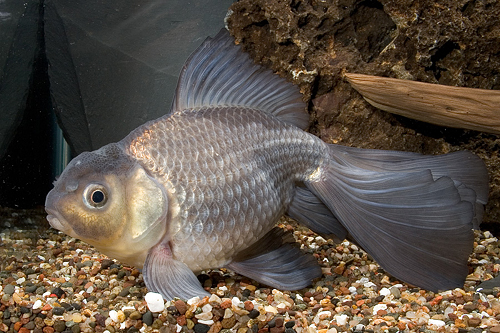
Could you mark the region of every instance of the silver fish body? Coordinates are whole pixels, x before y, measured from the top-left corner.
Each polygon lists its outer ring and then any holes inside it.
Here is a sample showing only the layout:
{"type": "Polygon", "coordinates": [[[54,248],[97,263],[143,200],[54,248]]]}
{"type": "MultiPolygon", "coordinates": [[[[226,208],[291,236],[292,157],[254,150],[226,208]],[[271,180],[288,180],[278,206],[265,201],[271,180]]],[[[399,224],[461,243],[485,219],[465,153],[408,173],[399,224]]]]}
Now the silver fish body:
{"type": "Polygon", "coordinates": [[[134,131],[123,141],[126,153],[131,156],[155,178],[159,180],[169,194],[169,203],[175,211],[170,218],[168,231],[174,257],[183,262],[193,271],[225,266],[231,262],[233,256],[249,247],[272,229],[292,200],[297,182],[303,182],[314,173],[328,148],[322,141],[296,127],[281,121],[258,110],[229,107],[218,107],[195,111],[187,110],[141,127],[134,131]]]}
{"type": "Polygon", "coordinates": [[[405,281],[432,290],[453,288],[461,285],[467,273],[467,259],[472,247],[472,229],[480,224],[483,204],[487,201],[487,173],[481,160],[470,153],[460,152],[438,156],[428,156],[412,153],[360,149],[327,144],[303,130],[307,125],[308,117],[298,89],[272,73],[254,64],[232,41],[227,32],[222,31],[213,39],[209,39],[188,59],[180,77],[172,112],[139,127],[122,140],[76,157],[67,167],[46,199],[47,218],[53,227],[90,243],[109,256],[142,269],[146,286],[168,298],[206,295],[194,273],[213,268],[226,267],[270,286],[286,289],[304,288],[322,273],[313,256],[304,254],[294,243],[293,237],[274,225],[284,213],[320,234],[341,240],[349,236],[375,258],[388,272],[405,281]]]}

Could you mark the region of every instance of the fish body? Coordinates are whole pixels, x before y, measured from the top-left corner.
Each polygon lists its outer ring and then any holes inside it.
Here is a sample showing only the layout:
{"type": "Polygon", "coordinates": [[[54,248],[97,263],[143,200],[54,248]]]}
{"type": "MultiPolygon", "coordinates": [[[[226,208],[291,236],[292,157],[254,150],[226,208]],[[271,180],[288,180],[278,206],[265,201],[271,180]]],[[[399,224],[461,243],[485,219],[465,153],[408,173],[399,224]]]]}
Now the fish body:
{"type": "Polygon", "coordinates": [[[466,261],[472,248],[472,228],[480,223],[482,207],[487,198],[487,174],[481,160],[466,151],[436,157],[410,153],[376,151],[330,145],[303,130],[307,125],[307,113],[297,88],[272,73],[254,64],[233,42],[227,32],[223,31],[213,39],[208,39],[188,60],[181,73],[172,112],[137,128],[121,141],[107,145],[96,151],[83,153],[70,162],[46,200],[47,217],[52,226],[93,245],[109,256],[142,269],[146,286],[170,299],[176,296],[187,298],[206,294],[194,274],[203,270],[225,267],[274,287],[285,289],[301,289],[322,273],[313,256],[302,253],[291,236],[274,225],[285,213],[323,236],[339,239],[350,237],[364,248],[389,272],[402,280],[433,290],[451,288],[461,285],[467,273],[466,261]]]}
{"type": "Polygon", "coordinates": [[[194,271],[227,266],[235,254],[243,251],[270,231],[289,205],[294,195],[296,183],[305,181],[318,168],[321,154],[326,152],[326,145],[320,140],[296,127],[257,110],[231,107],[218,107],[201,110],[186,110],[139,128],[124,140],[125,153],[133,158],[165,187],[172,210],[168,232],[174,256],[194,271]]]}

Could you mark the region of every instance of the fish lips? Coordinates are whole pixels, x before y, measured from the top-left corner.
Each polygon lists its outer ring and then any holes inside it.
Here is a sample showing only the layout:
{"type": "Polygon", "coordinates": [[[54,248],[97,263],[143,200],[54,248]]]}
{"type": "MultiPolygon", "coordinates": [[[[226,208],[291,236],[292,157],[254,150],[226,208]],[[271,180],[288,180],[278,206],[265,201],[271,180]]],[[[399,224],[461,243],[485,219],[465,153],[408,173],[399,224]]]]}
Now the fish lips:
{"type": "Polygon", "coordinates": [[[53,205],[54,201],[57,201],[57,196],[52,189],[47,196],[45,204],[45,210],[48,214],[46,218],[52,228],[59,230],[69,235],[72,230],[66,221],[60,215],[53,205]]]}

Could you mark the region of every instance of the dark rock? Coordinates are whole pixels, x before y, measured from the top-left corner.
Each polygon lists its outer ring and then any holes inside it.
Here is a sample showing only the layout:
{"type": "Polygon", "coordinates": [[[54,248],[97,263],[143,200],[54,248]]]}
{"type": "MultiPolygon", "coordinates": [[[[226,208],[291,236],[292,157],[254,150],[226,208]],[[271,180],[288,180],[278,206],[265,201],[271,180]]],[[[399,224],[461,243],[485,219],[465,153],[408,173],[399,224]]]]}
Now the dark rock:
{"type": "Polygon", "coordinates": [[[63,315],[65,311],[65,308],[61,307],[55,307],[52,309],[52,313],[55,315],[63,315]]]}
{"type": "Polygon", "coordinates": [[[11,284],[7,284],[3,289],[3,292],[8,295],[12,295],[15,291],[15,286],[11,284]]]}
{"type": "Polygon", "coordinates": [[[152,325],[153,321],[153,314],[149,311],[148,311],[144,313],[142,317],[142,321],[148,326],[152,325]]]}
{"type": "Polygon", "coordinates": [[[66,328],[65,322],[61,320],[56,320],[53,326],[54,330],[57,332],[63,332],[66,328]]]}
{"type": "Polygon", "coordinates": [[[29,330],[33,330],[35,327],[35,323],[32,321],[30,321],[24,325],[25,328],[29,330]]]}
{"type": "Polygon", "coordinates": [[[295,325],[295,321],[292,320],[285,323],[285,328],[293,328],[295,325]]]}
{"type": "Polygon", "coordinates": [[[121,292],[120,291],[119,296],[124,297],[126,297],[128,294],[129,296],[130,290],[131,287],[126,287],[124,288],[123,288],[121,292]]]}
{"type": "Polygon", "coordinates": [[[27,286],[25,289],[26,292],[29,293],[34,293],[38,287],[35,285],[30,285],[32,286],[27,286]]]}
{"type": "Polygon", "coordinates": [[[57,298],[61,298],[65,293],[61,288],[57,287],[55,288],[50,292],[53,294],[57,296],[57,298]]]}
{"type": "Polygon", "coordinates": [[[254,319],[258,317],[259,315],[259,311],[255,309],[254,309],[250,311],[248,315],[251,319],[254,319]]]}
{"type": "Polygon", "coordinates": [[[96,320],[97,325],[102,326],[100,327],[105,327],[105,323],[106,317],[101,314],[97,313],[99,314],[95,314],[95,316],[94,316],[96,320]]]}
{"type": "Polygon", "coordinates": [[[101,262],[101,269],[105,269],[109,268],[113,263],[114,265],[114,261],[109,259],[103,259],[101,262]]]}
{"type": "Polygon", "coordinates": [[[31,311],[32,310],[26,307],[22,306],[20,308],[21,313],[26,314],[26,313],[30,313],[31,311]]]}
{"type": "Polygon", "coordinates": [[[210,327],[210,326],[203,324],[198,323],[194,325],[194,331],[197,333],[207,333],[209,331],[210,327]]]}

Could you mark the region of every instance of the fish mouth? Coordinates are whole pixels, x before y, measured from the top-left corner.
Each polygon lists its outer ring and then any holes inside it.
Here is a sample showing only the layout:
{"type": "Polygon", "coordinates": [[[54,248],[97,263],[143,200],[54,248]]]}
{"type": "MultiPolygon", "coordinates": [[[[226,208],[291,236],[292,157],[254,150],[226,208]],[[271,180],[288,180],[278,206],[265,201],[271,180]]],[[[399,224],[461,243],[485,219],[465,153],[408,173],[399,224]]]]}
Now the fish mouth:
{"type": "Polygon", "coordinates": [[[45,207],[45,209],[48,215],[47,214],[46,218],[48,221],[52,228],[65,232],[68,228],[66,223],[62,222],[63,221],[60,217],[56,216],[59,214],[56,211],[49,208],[45,207]]]}

